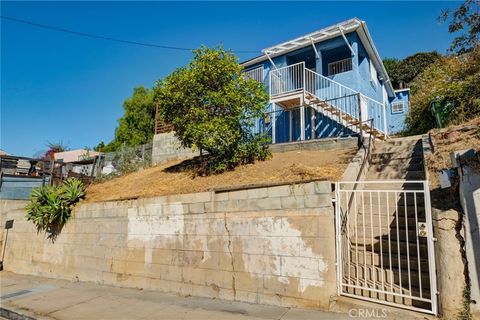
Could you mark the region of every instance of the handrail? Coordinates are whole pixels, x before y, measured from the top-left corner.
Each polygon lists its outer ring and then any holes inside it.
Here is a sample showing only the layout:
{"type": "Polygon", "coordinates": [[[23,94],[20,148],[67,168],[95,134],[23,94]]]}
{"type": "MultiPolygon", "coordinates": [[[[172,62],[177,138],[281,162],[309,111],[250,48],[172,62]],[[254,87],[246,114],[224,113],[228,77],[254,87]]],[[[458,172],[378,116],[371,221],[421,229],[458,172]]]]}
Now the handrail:
{"type": "Polygon", "coordinates": [[[282,70],[285,69],[293,67],[299,65],[303,64],[304,66],[305,64],[305,62],[303,61],[301,62],[300,62],[293,64],[282,67],[275,69],[271,70],[274,72],[277,72],[282,70]]]}
{"type": "Polygon", "coordinates": [[[309,72],[310,72],[324,79],[340,86],[355,93],[359,93],[353,89],[342,84],[336,81],[322,75],[310,69],[306,68],[306,71],[309,72]]]}
{"type": "MultiPolygon", "coordinates": [[[[342,114],[347,114],[359,121],[363,121],[371,118],[372,129],[387,135],[386,118],[386,108],[384,104],[360,93],[353,89],[305,67],[305,61],[279,68],[275,70],[271,70],[269,74],[269,92],[272,97],[295,92],[303,91],[303,96],[307,93],[323,101],[328,102],[342,114]],[[357,96],[357,98],[352,97],[357,96]]],[[[339,118],[338,120],[343,121],[339,118]]]]}

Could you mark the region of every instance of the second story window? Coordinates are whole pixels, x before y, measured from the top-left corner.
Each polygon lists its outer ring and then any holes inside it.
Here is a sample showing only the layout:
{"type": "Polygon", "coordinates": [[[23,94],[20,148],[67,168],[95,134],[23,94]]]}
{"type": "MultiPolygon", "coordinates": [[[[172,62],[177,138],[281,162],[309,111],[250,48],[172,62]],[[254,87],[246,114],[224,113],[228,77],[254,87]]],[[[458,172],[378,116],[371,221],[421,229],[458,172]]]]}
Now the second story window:
{"type": "Polygon", "coordinates": [[[344,59],[330,63],[328,65],[328,74],[329,76],[345,72],[352,70],[352,58],[346,58],[348,59],[344,59]]]}
{"type": "Polygon", "coordinates": [[[250,78],[259,82],[263,84],[264,80],[263,66],[261,67],[259,67],[252,69],[244,71],[245,75],[250,78]]]}

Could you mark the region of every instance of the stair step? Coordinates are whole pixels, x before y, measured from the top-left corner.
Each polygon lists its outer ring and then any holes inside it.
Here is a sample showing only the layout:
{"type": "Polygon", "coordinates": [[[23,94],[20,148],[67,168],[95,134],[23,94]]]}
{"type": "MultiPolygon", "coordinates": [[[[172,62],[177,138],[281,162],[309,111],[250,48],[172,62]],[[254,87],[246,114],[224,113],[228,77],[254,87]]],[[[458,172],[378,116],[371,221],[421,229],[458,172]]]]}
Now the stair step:
{"type": "Polygon", "coordinates": [[[382,172],[369,172],[367,178],[367,180],[380,179],[378,180],[389,179],[395,179],[416,180],[423,180],[425,177],[425,173],[422,171],[417,171],[397,172],[393,171],[387,172],[389,171],[386,171],[382,172]]]}
{"type": "MultiPolygon", "coordinates": [[[[382,207],[387,208],[387,201],[388,203],[388,208],[399,206],[415,206],[423,205],[425,201],[424,195],[421,193],[417,193],[407,192],[407,190],[403,190],[389,189],[386,186],[385,190],[378,190],[364,189],[360,192],[357,191],[353,198],[353,203],[355,206],[355,203],[360,206],[370,209],[370,203],[373,209],[377,209],[379,204],[381,209],[382,207]]],[[[349,195],[346,192],[345,195],[349,195]]]]}
{"type": "MultiPolygon", "coordinates": [[[[369,260],[371,265],[381,266],[383,261],[383,269],[390,269],[390,265],[394,268],[398,269],[400,260],[400,266],[403,270],[407,270],[408,264],[408,260],[401,256],[399,261],[398,255],[394,254],[390,255],[383,247],[383,252],[380,252],[380,250],[372,252],[368,250],[365,255],[368,262],[369,260]]],[[[419,260],[418,257],[410,258],[410,270],[418,273],[419,269],[422,273],[428,273],[429,267],[428,258],[421,256],[419,260]]],[[[359,260],[364,262],[364,251],[359,251],[359,260]]]]}
{"type": "Polygon", "coordinates": [[[387,160],[387,161],[391,159],[409,159],[413,157],[423,157],[423,151],[421,150],[406,150],[402,152],[395,151],[393,152],[387,152],[380,150],[376,149],[372,155],[372,158],[376,160],[387,160]]]}
{"type": "Polygon", "coordinates": [[[392,163],[379,163],[371,164],[369,168],[369,171],[374,172],[381,172],[385,170],[389,170],[406,171],[423,171],[423,163],[419,162],[415,163],[405,162],[397,162],[399,161],[392,163]]]}
{"type": "MultiPolygon", "coordinates": [[[[428,256],[427,244],[425,238],[420,238],[423,240],[418,244],[418,247],[416,243],[408,242],[408,255],[407,252],[407,243],[404,241],[390,241],[390,247],[387,240],[383,241],[382,247],[386,245],[389,249],[392,255],[398,256],[402,259],[403,258],[410,257],[410,259],[414,258],[418,258],[417,247],[421,258],[423,256],[428,256]]],[[[359,251],[373,252],[379,251],[379,243],[378,245],[378,249],[375,249],[376,245],[373,246],[373,251],[371,244],[363,244],[361,239],[356,240],[354,236],[351,240],[351,247],[355,248],[359,251]]]]}
{"type": "MultiPolygon", "coordinates": [[[[386,301],[407,306],[413,306],[417,308],[430,309],[430,303],[425,302],[416,300],[412,298],[409,298],[397,296],[391,294],[374,292],[355,288],[345,288],[344,290],[353,295],[366,297],[382,301],[386,301]]],[[[401,292],[406,295],[409,295],[410,293],[407,289],[402,288],[394,289],[397,294],[401,292]]],[[[419,292],[418,289],[412,289],[411,293],[414,296],[419,296],[419,292]]],[[[430,299],[430,294],[422,296],[426,299],[430,299]]]]}
{"type": "Polygon", "coordinates": [[[423,164],[423,156],[419,156],[402,158],[393,158],[387,159],[379,157],[374,157],[372,154],[372,159],[370,163],[372,165],[382,164],[387,165],[391,164],[393,165],[401,163],[416,164],[420,163],[423,164]]]}
{"type": "Polygon", "coordinates": [[[425,272],[418,272],[418,270],[408,272],[407,268],[402,268],[397,265],[391,267],[388,265],[383,267],[375,265],[369,264],[369,261],[361,260],[357,264],[354,256],[346,270],[343,270],[344,278],[350,279],[351,282],[358,282],[356,281],[362,282],[364,286],[367,284],[378,289],[384,288],[390,290],[395,287],[407,289],[409,290],[422,288],[422,295],[429,295],[430,291],[430,282],[428,269],[425,269],[425,272]]]}
{"type": "MultiPolygon", "coordinates": [[[[364,190],[372,190],[376,191],[389,190],[397,190],[401,192],[403,190],[421,190],[422,188],[422,184],[418,183],[414,183],[406,181],[404,182],[397,182],[381,183],[377,183],[373,182],[367,183],[368,181],[363,181],[362,186],[364,190]]],[[[383,180],[388,182],[388,179],[383,180]]]]}
{"type": "MultiPolygon", "coordinates": [[[[357,229],[357,234],[360,240],[365,236],[365,240],[367,243],[371,243],[372,236],[376,247],[380,252],[380,239],[382,243],[382,250],[386,249],[383,246],[385,241],[388,241],[389,237],[391,241],[396,241],[398,237],[401,241],[406,241],[408,235],[409,242],[413,242],[416,241],[417,233],[415,226],[408,228],[408,233],[406,228],[399,228],[398,236],[397,235],[396,225],[386,226],[382,225],[382,229],[378,226],[372,228],[369,226],[365,228],[361,227],[357,229]]],[[[352,233],[349,234],[352,236],[352,233]]]]}

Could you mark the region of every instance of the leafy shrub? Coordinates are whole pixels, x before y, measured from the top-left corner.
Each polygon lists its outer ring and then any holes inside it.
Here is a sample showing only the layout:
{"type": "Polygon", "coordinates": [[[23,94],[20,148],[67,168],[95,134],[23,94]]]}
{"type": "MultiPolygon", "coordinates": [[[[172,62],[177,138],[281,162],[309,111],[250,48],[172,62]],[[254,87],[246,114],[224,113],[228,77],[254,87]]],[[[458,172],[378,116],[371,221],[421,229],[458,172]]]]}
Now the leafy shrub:
{"type": "Polygon", "coordinates": [[[46,185],[33,190],[31,195],[30,202],[26,208],[26,216],[27,220],[32,221],[36,226],[38,231],[44,231],[49,233],[49,238],[54,238],[61,230],[63,226],[71,216],[73,206],[79,201],[85,197],[85,191],[83,183],[79,179],[69,178],[60,185],[56,186],[46,185]]]}
{"type": "Polygon", "coordinates": [[[480,68],[480,45],[474,50],[467,54],[460,56],[443,57],[428,67],[412,82],[411,91],[412,95],[411,102],[411,108],[406,120],[408,134],[417,134],[424,133],[436,126],[436,122],[430,110],[430,103],[434,100],[438,100],[441,104],[448,103],[453,104],[453,109],[448,118],[447,124],[458,124],[473,118],[480,116],[480,68]]]}
{"type": "Polygon", "coordinates": [[[264,85],[242,74],[242,68],[233,54],[220,48],[209,48],[203,47],[194,51],[194,58],[189,65],[178,69],[157,84],[155,91],[155,99],[158,103],[162,119],[173,125],[176,135],[184,147],[195,148],[201,151],[207,151],[208,156],[203,158],[206,162],[202,174],[220,173],[226,170],[230,170],[239,165],[265,159],[269,154],[267,146],[268,141],[266,137],[253,134],[254,121],[259,118],[268,102],[268,97],[264,85]]]}

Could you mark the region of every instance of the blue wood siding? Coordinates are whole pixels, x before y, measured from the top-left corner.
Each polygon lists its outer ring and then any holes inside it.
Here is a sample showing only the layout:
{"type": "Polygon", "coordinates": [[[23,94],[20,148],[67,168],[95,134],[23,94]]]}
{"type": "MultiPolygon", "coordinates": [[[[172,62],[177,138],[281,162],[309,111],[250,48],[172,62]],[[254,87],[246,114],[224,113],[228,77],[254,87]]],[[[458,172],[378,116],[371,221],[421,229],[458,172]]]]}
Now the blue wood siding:
{"type": "MultiPolygon", "coordinates": [[[[398,93],[394,99],[384,98],[384,83],[378,77],[380,71],[376,70],[376,78],[371,70],[371,59],[356,32],[352,32],[345,35],[354,52],[354,56],[341,36],[315,44],[316,49],[320,55],[318,59],[312,47],[307,47],[273,58],[275,65],[279,68],[305,60],[307,68],[313,69],[317,72],[378,102],[386,106],[387,126],[389,134],[397,132],[403,129],[409,102],[409,93],[398,93]],[[332,75],[328,75],[328,63],[352,57],[352,70],[332,75]],[[391,103],[395,101],[404,101],[406,105],[404,114],[391,114],[391,103]]],[[[278,110],[276,117],[276,143],[289,141],[289,114],[278,110]]],[[[338,128],[339,124],[333,125],[324,116],[317,114],[318,121],[316,127],[317,137],[328,136],[333,126],[338,128]]],[[[264,82],[268,93],[269,91],[269,76],[272,66],[269,60],[247,68],[252,69],[263,65],[264,71],[264,82]]],[[[293,141],[299,140],[300,134],[299,110],[293,113],[292,135],[293,141]]],[[[305,138],[309,139],[311,134],[310,129],[310,115],[306,111],[305,128],[305,138]]],[[[378,128],[384,129],[383,123],[378,128]]],[[[271,126],[267,131],[271,134],[271,126]]],[[[271,105],[266,109],[271,111],[271,105]]]]}
{"type": "Polygon", "coordinates": [[[390,134],[398,133],[405,129],[405,120],[410,107],[409,105],[410,95],[410,90],[402,90],[400,91],[396,91],[396,97],[393,99],[391,99],[387,109],[387,123],[388,129],[390,134]],[[404,109],[403,112],[393,112],[392,105],[398,102],[404,103],[403,104],[404,109]]]}

